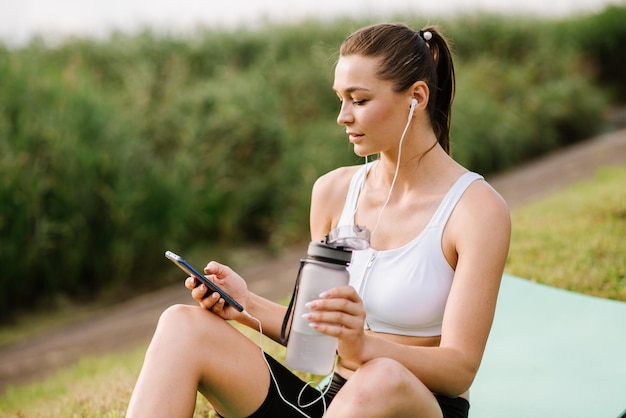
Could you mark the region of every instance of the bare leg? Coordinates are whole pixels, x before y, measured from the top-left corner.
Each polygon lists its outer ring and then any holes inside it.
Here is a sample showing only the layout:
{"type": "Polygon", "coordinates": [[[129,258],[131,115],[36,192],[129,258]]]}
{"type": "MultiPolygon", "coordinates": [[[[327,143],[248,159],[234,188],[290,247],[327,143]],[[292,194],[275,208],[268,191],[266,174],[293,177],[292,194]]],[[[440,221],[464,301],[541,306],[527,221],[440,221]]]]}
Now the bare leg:
{"type": "Polygon", "coordinates": [[[399,417],[442,418],[442,413],[438,403],[433,395],[426,386],[401,364],[391,359],[379,358],[365,364],[354,373],[333,400],[324,418],[344,418],[355,417],[362,418],[373,417],[378,418],[389,417],[399,417]]]}
{"type": "Polygon", "coordinates": [[[191,417],[194,411],[197,391],[201,391],[217,411],[226,416],[247,416],[253,413],[263,402],[268,392],[270,381],[269,372],[259,347],[225,321],[205,309],[184,305],[176,305],[165,311],[161,317],[149,348],[127,412],[127,417],[191,417]]]}

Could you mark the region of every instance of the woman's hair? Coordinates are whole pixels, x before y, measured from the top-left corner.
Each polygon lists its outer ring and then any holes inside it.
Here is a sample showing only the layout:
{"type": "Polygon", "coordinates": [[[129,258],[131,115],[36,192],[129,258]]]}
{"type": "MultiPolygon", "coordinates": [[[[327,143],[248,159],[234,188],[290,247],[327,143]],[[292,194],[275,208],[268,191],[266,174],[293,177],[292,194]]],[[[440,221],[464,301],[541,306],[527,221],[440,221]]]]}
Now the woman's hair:
{"type": "Polygon", "coordinates": [[[394,90],[398,92],[404,91],[420,80],[426,83],[431,93],[427,109],[431,124],[439,143],[446,152],[450,154],[450,126],[451,108],[455,90],[455,76],[452,55],[447,41],[436,26],[428,26],[419,31],[415,31],[403,24],[377,24],[359,30],[350,35],[342,44],[340,50],[340,56],[359,55],[380,58],[380,66],[377,76],[394,83],[394,90]]]}

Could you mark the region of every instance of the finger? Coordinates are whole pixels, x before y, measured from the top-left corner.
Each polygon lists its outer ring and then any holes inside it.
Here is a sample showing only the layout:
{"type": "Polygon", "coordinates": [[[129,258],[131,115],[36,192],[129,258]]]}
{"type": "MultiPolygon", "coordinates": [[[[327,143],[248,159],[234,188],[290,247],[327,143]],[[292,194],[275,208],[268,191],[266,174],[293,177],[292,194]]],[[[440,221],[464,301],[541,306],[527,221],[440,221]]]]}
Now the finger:
{"type": "Polygon", "coordinates": [[[216,276],[222,278],[233,272],[228,266],[219,263],[215,261],[210,261],[204,269],[205,274],[212,274],[216,276]]]}
{"type": "Polygon", "coordinates": [[[224,310],[225,306],[225,300],[222,298],[220,298],[219,294],[215,293],[213,294],[217,296],[216,297],[217,300],[211,308],[211,312],[212,311],[217,314],[218,313],[224,310]]]}
{"type": "Polygon", "coordinates": [[[211,282],[218,285],[222,285],[225,281],[214,274],[209,274],[205,275],[205,278],[211,282]]]}
{"type": "Polygon", "coordinates": [[[306,307],[312,311],[317,312],[322,312],[326,311],[331,312],[341,312],[355,316],[364,315],[364,308],[361,301],[354,301],[347,298],[328,298],[324,299],[316,299],[306,304],[306,307]]]}
{"type": "Polygon", "coordinates": [[[316,324],[335,325],[356,330],[363,328],[365,320],[365,311],[361,302],[353,302],[345,298],[333,298],[331,299],[320,299],[312,301],[306,305],[309,310],[305,317],[310,324],[316,324]]]}
{"type": "Polygon", "coordinates": [[[201,306],[206,309],[211,310],[218,304],[220,299],[220,295],[215,292],[210,293],[212,294],[207,295],[207,297],[203,298],[200,303],[201,306]]]}
{"type": "Polygon", "coordinates": [[[339,325],[320,322],[315,322],[310,324],[310,327],[314,330],[321,333],[338,339],[347,341],[350,340],[354,340],[361,337],[364,331],[361,327],[361,329],[351,328],[339,325]]]}
{"type": "Polygon", "coordinates": [[[198,281],[193,277],[188,277],[185,281],[185,287],[186,287],[191,290],[197,287],[198,285],[198,281]]]}
{"type": "MultiPolygon", "coordinates": [[[[191,289],[192,289],[196,288],[200,286],[204,286],[205,289],[207,289],[207,285],[199,279],[195,277],[190,277],[185,281],[185,286],[191,289]],[[189,287],[191,285],[194,287],[189,287]]],[[[213,275],[207,275],[206,274],[205,279],[211,282],[215,282],[217,278],[213,275]]]]}
{"type": "Polygon", "coordinates": [[[204,284],[200,284],[200,285],[194,288],[191,293],[192,298],[197,301],[200,302],[206,297],[210,295],[207,294],[208,290],[207,286],[204,284]]]}
{"type": "Polygon", "coordinates": [[[341,286],[326,290],[319,295],[320,300],[344,299],[356,303],[361,303],[362,301],[360,297],[356,291],[352,286],[341,286]]]}
{"type": "Polygon", "coordinates": [[[364,319],[361,317],[335,311],[322,311],[320,312],[312,312],[305,314],[305,318],[314,329],[318,329],[319,327],[330,328],[340,328],[346,331],[358,331],[363,329],[364,319]]]}

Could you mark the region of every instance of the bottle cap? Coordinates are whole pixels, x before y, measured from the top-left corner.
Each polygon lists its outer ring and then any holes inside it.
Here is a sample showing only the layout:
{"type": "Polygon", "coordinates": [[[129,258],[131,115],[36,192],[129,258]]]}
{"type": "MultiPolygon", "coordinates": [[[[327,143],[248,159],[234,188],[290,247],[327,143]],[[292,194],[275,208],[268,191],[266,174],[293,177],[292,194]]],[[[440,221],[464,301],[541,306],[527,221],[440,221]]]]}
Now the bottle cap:
{"type": "Polygon", "coordinates": [[[307,255],[313,258],[319,258],[339,264],[347,264],[351,262],[352,250],[347,248],[339,248],[320,242],[311,242],[308,247],[307,255]]]}

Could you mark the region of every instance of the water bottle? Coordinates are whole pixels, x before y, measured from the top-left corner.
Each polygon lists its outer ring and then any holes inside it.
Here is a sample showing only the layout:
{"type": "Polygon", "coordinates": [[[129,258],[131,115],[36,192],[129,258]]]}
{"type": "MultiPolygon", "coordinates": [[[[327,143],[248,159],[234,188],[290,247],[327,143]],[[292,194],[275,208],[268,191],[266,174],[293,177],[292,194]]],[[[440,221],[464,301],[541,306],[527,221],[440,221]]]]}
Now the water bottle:
{"type": "Polygon", "coordinates": [[[329,289],[340,286],[347,285],[349,281],[349,275],[347,268],[351,260],[352,250],[347,248],[333,246],[323,242],[311,242],[308,247],[307,257],[301,260],[302,264],[297,282],[297,293],[291,329],[287,345],[286,362],[287,366],[293,369],[307,372],[318,375],[326,375],[333,369],[338,339],[321,333],[311,328],[308,321],[304,319],[303,315],[311,311],[304,305],[309,302],[320,298],[320,294],[329,289]]]}

